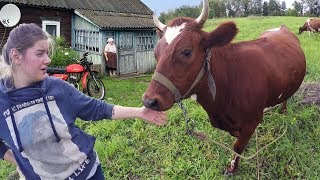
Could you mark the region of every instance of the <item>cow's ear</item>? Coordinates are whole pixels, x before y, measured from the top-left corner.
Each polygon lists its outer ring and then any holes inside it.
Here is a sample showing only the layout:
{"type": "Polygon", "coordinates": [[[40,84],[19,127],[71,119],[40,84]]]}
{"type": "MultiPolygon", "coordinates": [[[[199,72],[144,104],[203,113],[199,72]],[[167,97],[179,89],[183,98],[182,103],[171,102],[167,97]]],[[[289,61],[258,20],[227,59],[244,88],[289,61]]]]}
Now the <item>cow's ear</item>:
{"type": "Polygon", "coordinates": [[[162,38],[164,34],[161,30],[157,28],[156,32],[159,39],[161,39],[162,38]]]}
{"type": "Polygon", "coordinates": [[[233,22],[227,22],[220,25],[214,30],[211,32],[205,34],[205,38],[204,39],[206,48],[208,48],[216,46],[224,46],[230,43],[236,35],[238,32],[238,28],[237,28],[235,23],[233,22]]]}

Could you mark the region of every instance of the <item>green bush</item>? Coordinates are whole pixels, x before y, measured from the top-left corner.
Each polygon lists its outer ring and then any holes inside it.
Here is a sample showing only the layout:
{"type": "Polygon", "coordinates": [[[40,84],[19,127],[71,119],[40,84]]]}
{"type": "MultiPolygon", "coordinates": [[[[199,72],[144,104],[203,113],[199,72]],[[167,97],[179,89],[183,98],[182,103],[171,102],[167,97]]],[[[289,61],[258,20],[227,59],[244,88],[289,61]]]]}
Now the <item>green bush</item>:
{"type": "Polygon", "coordinates": [[[79,56],[77,52],[70,48],[63,37],[59,37],[54,39],[53,50],[51,58],[51,63],[49,66],[51,67],[66,66],[73,63],[77,63],[77,61],[79,58],[79,56]]]}
{"type": "Polygon", "coordinates": [[[286,12],[286,16],[293,16],[298,17],[299,15],[298,11],[295,9],[291,9],[289,8],[286,12]]]}

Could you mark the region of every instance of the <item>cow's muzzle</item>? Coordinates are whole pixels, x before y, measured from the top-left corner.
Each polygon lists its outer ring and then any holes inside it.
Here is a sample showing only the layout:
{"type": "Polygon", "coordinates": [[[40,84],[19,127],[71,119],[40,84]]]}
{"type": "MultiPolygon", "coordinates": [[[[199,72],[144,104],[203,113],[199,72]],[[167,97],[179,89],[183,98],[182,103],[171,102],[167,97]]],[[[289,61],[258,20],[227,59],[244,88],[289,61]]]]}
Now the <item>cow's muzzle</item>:
{"type": "Polygon", "coordinates": [[[158,111],[160,110],[159,104],[157,99],[151,98],[146,98],[144,94],[142,97],[142,99],[143,105],[148,108],[151,109],[158,111]]]}

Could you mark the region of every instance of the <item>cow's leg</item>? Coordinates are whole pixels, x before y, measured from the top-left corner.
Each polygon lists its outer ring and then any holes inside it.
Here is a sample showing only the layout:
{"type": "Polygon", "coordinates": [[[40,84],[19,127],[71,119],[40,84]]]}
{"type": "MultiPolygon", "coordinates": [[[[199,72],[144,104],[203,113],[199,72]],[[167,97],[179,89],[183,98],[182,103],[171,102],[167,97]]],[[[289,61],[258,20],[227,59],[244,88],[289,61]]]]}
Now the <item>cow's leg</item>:
{"type": "MultiPolygon", "coordinates": [[[[244,150],[249,141],[257,126],[262,118],[257,118],[260,120],[255,122],[250,122],[253,123],[249,126],[243,128],[239,136],[235,142],[233,148],[233,150],[239,154],[241,154],[244,150]]],[[[240,158],[238,155],[235,155],[230,165],[226,168],[225,173],[225,175],[231,175],[235,173],[237,171],[240,158]]]]}
{"type": "Polygon", "coordinates": [[[282,104],[280,112],[282,113],[286,113],[287,111],[287,101],[284,101],[282,104]]]}

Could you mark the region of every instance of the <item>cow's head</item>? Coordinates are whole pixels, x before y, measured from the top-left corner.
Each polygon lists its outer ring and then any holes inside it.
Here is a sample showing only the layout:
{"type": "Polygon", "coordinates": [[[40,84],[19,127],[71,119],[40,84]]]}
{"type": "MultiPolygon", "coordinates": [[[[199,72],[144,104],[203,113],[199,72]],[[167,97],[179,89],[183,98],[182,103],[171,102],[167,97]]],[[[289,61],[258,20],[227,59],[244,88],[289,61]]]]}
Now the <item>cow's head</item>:
{"type": "MultiPolygon", "coordinates": [[[[173,83],[166,86],[153,79],[151,81],[142,99],[145,106],[155,110],[168,110],[177,100],[173,92],[169,90],[168,86],[175,86],[181,95],[185,94],[189,89],[199,73],[204,63],[206,56],[206,51],[214,47],[226,46],[234,37],[238,32],[236,25],[232,22],[222,24],[214,30],[208,33],[201,30],[208,16],[208,0],[203,0],[203,8],[201,14],[197,19],[182,17],[176,18],[172,20],[166,25],[162,24],[154,15],[154,22],[160,31],[158,32],[159,40],[154,53],[157,63],[155,74],[159,74],[161,75],[160,79],[166,79],[173,83]]],[[[192,94],[188,94],[185,98],[189,97],[192,94]]]]}
{"type": "Polygon", "coordinates": [[[305,31],[304,27],[299,27],[299,29],[297,30],[299,30],[298,34],[302,34],[303,31],[305,31]]]}

